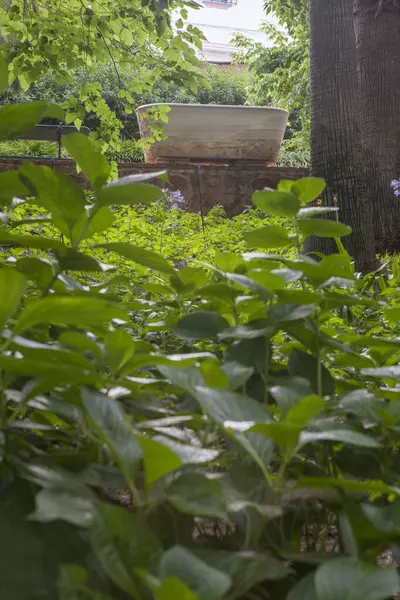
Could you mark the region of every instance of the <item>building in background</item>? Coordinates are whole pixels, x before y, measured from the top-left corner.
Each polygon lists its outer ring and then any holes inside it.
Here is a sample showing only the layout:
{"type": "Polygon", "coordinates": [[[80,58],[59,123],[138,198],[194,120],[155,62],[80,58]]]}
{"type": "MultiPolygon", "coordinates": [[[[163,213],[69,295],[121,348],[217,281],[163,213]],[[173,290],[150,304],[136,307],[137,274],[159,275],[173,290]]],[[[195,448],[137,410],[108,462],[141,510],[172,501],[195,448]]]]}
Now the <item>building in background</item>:
{"type": "Polygon", "coordinates": [[[268,40],[266,34],[258,30],[265,16],[263,10],[264,0],[196,0],[200,6],[198,10],[190,8],[187,22],[201,29],[207,39],[203,44],[203,56],[206,62],[223,65],[231,65],[235,48],[231,42],[233,35],[238,32],[257,41],[268,44],[268,40]]]}

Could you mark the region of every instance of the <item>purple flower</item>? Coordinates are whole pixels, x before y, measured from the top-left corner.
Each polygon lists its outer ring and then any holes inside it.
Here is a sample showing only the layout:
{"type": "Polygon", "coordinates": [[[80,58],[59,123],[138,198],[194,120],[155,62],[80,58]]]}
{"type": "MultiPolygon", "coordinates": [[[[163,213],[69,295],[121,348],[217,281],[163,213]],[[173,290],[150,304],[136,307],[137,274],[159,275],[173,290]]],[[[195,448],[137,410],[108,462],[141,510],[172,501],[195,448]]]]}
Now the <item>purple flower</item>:
{"type": "Polygon", "coordinates": [[[185,201],[183,196],[180,190],[178,190],[174,192],[171,192],[171,199],[172,203],[184,203],[185,201]]]}
{"type": "Polygon", "coordinates": [[[181,192],[180,190],[174,191],[170,191],[166,189],[163,190],[164,194],[164,202],[166,201],[169,208],[171,208],[175,209],[179,208],[179,205],[184,203],[185,201],[184,197],[181,192]]]}
{"type": "Polygon", "coordinates": [[[400,180],[394,179],[393,179],[391,183],[391,186],[393,190],[395,196],[400,196],[400,180]]]}

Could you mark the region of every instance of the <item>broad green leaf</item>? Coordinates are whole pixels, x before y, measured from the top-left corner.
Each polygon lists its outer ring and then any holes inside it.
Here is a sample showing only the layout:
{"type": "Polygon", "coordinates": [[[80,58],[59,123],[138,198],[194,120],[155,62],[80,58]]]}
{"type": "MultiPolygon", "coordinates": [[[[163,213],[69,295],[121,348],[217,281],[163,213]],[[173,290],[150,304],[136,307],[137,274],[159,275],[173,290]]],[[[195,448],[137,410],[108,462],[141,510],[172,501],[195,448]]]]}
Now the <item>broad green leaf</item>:
{"type": "Polygon", "coordinates": [[[85,240],[90,238],[97,234],[105,231],[111,227],[115,219],[113,212],[107,207],[103,207],[99,209],[94,205],[85,206],[85,210],[82,214],[81,217],[74,227],[71,236],[72,243],[75,243],[80,240],[85,240]]]}
{"type": "Polygon", "coordinates": [[[288,411],[304,398],[312,395],[310,385],[308,381],[300,377],[293,377],[288,381],[282,382],[282,385],[274,385],[269,390],[270,395],[272,396],[279,406],[282,415],[286,415],[288,411]]]}
{"type": "Polygon", "coordinates": [[[240,325],[226,329],[219,334],[218,337],[220,340],[239,339],[252,339],[261,338],[274,334],[275,328],[266,326],[264,328],[260,328],[260,322],[256,322],[245,325],[240,325]]]}
{"type": "MultiPolygon", "coordinates": [[[[76,385],[83,384],[94,385],[99,383],[99,375],[94,372],[80,365],[72,365],[68,363],[57,362],[58,352],[51,357],[42,358],[39,351],[36,351],[36,358],[28,357],[21,358],[13,356],[0,356],[0,367],[6,371],[11,375],[19,375],[33,378],[35,377],[42,378],[52,383],[51,388],[63,385],[76,385]]],[[[65,357],[61,352],[60,360],[65,357]]]]}
{"type": "Polygon", "coordinates": [[[362,511],[364,514],[377,530],[383,534],[388,534],[397,537],[400,532],[400,520],[399,499],[390,504],[381,506],[373,504],[365,503],[361,504],[362,511]]]}
{"type": "Polygon", "coordinates": [[[168,365],[160,365],[158,369],[162,375],[171,381],[174,385],[182,388],[191,393],[193,393],[196,387],[204,385],[205,381],[204,377],[202,374],[201,370],[193,366],[180,366],[180,367],[168,365]]]}
{"type": "Polygon", "coordinates": [[[180,546],[173,546],[163,555],[160,565],[160,576],[162,580],[169,577],[175,577],[184,582],[194,594],[198,596],[199,600],[220,600],[227,592],[231,586],[232,582],[231,578],[225,573],[210,566],[185,548],[180,546]]]}
{"type": "Polygon", "coordinates": [[[323,297],[319,294],[312,292],[301,290],[297,290],[285,289],[283,290],[278,290],[277,295],[280,301],[290,304],[312,304],[317,305],[322,303],[323,297]]]}
{"type": "Polygon", "coordinates": [[[153,185],[135,181],[135,176],[129,176],[115,181],[101,188],[97,194],[99,206],[118,205],[149,204],[162,199],[163,193],[161,189],[153,185]]]}
{"type": "Polygon", "coordinates": [[[228,387],[233,391],[235,391],[246,383],[253,373],[254,371],[253,367],[248,367],[234,361],[227,361],[221,366],[227,375],[228,379],[228,387]]]}
{"type": "Polygon", "coordinates": [[[371,377],[381,379],[391,379],[396,381],[400,381],[400,366],[394,366],[383,367],[369,368],[365,368],[361,369],[361,374],[367,377],[371,377]]]}
{"type": "Polygon", "coordinates": [[[389,495],[387,494],[395,493],[398,497],[400,494],[400,488],[395,488],[394,486],[390,486],[382,481],[369,480],[367,481],[359,481],[352,479],[313,477],[301,477],[298,481],[296,485],[297,488],[325,489],[337,489],[351,493],[389,495]]]}
{"type": "Polygon", "coordinates": [[[289,374],[293,377],[297,376],[305,378],[309,381],[314,392],[324,395],[334,394],[335,384],[334,380],[327,369],[322,365],[318,365],[317,359],[313,356],[296,349],[290,355],[288,364],[289,374]],[[318,370],[320,369],[321,375],[321,390],[318,389],[319,385],[318,370]]]}
{"type": "Polygon", "coordinates": [[[58,173],[46,166],[40,166],[30,163],[23,165],[20,169],[20,176],[23,182],[31,191],[35,198],[29,201],[35,204],[38,204],[44,208],[51,214],[55,225],[70,238],[75,225],[80,221],[85,212],[85,199],[84,194],[78,183],[72,178],[62,173],[58,173]]]}
{"type": "Polygon", "coordinates": [[[81,355],[85,355],[88,352],[92,354],[98,361],[101,357],[101,350],[98,344],[89,335],[76,331],[66,331],[61,333],[58,339],[59,343],[64,346],[73,350],[78,351],[81,355]]]}
{"type": "Polygon", "coordinates": [[[108,333],[104,340],[105,357],[107,366],[111,369],[112,373],[116,374],[126,363],[133,355],[135,348],[135,344],[131,336],[128,332],[122,329],[118,329],[118,330],[108,333]]]}
{"type": "Polygon", "coordinates": [[[10,140],[19,138],[28,133],[46,117],[55,118],[62,121],[64,117],[64,113],[57,105],[44,101],[35,101],[33,102],[7,105],[0,108],[0,141],[10,140]]]}
{"type": "Polygon", "coordinates": [[[287,192],[291,192],[293,186],[295,182],[296,181],[290,180],[280,180],[278,184],[277,189],[280,191],[287,192]]]}
{"type": "Polygon", "coordinates": [[[28,190],[21,180],[20,180],[18,171],[7,171],[0,174],[0,202],[1,206],[10,206],[14,197],[19,197],[28,195],[28,190]]]}
{"type": "Polygon", "coordinates": [[[209,565],[227,574],[232,580],[232,598],[242,598],[247,592],[258,584],[264,581],[275,581],[283,579],[291,574],[291,570],[284,563],[269,555],[267,553],[263,554],[252,551],[242,552],[229,552],[224,550],[200,549],[195,552],[196,555],[209,565]]]}
{"type": "Polygon", "coordinates": [[[247,429],[254,423],[265,423],[271,420],[270,416],[262,404],[247,396],[233,392],[203,387],[197,387],[195,391],[195,395],[202,408],[218,423],[227,428],[232,427],[238,431],[242,428],[247,429]]]}
{"type": "Polygon", "coordinates": [[[33,217],[31,218],[29,217],[15,221],[13,221],[9,223],[10,229],[14,229],[19,227],[23,225],[39,225],[52,222],[52,220],[51,216],[41,215],[36,216],[38,217],[33,217]]]}
{"type": "Polygon", "coordinates": [[[117,242],[109,243],[97,245],[96,247],[104,248],[121,256],[148,268],[168,274],[174,274],[175,270],[167,260],[162,256],[154,252],[139,247],[133,246],[127,243],[117,242]]]}
{"type": "Polygon", "coordinates": [[[240,272],[241,267],[245,264],[243,258],[239,255],[232,252],[227,252],[215,251],[214,263],[216,268],[224,272],[232,272],[230,273],[240,272]]]}
{"type": "Polygon", "coordinates": [[[206,517],[222,519],[227,519],[227,509],[223,491],[220,483],[217,479],[206,477],[203,473],[189,472],[183,474],[166,489],[166,493],[169,501],[179,510],[185,513],[206,517]]]}
{"type": "Polygon", "coordinates": [[[392,322],[396,322],[400,321],[400,307],[396,307],[398,308],[389,308],[385,309],[384,313],[386,318],[390,321],[392,322]]]}
{"type": "Polygon", "coordinates": [[[207,283],[208,279],[208,274],[202,269],[190,267],[185,267],[182,269],[180,269],[178,274],[180,279],[184,285],[187,291],[194,290],[196,291],[207,283]]]}
{"type": "Polygon", "coordinates": [[[228,321],[218,313],[206,311],[198,311],[187,315],[177,322],[174,328],[175,333],[181,338],[189,340],[199,340],[215,338],[225,329],[229,327],[228,321]]]}
{"type": "Polygon", "coordinates": [[[297,403],[289,409],[284,422],[302,426],[304,427],[322,411],[325,406],[325,401],[320,397],[315,395],[311,395],[303,398],[297,403]]]}
{"type": "Polygon", "coordinates": [[[274,455],[274,445],[271,439],[269,439],[263,435],[257,433],[245,432],[244,433],[236,432],[234,438],[240,444],[259,466],[261,471],[265,471],[265,469],[270,463],[274,455]]]}
{"type": "Polygon", "coordinates": [[[286,600],[319,600],[316,593],[314,577],[314,571],[306,576],[292,587],[289,593],[286,598],[286,600]]]}
{"type": "Polygon", "coordinates": [[[31,248],[45,250],[50,250],[65,251],[67,247],[61,241],[38,235],[34,235],[12,234],[5,230],[0,228],[0,245],[4,246],[19,247],[31,248]]]}
{"type": "MultiPolygon", "coordinates": [[[[109,229],[113,224],[115,220],[115,216],[113,212],[107,207],[101,207],[95,211],[94,216],[91,216],[87,229],[82,239],[87,239],[99,233],[101,233],[109,229]]],[[[94,208],[93,207],[89,207],[89,211],[94,208]]]]}
{"type": "Polygon", "coordinates": [[[28,517],[34,509],[34,489],[32,485],[19,477],[7,485],[2,485],[0,496],[0,523],[1,539],[3,551],[0,563],[1,597],[8,600],[31,600],[41,597],[56,598],[56,588],[60,573],[60,565],[76,562],[84,564],[89,552],[88,544],[82,539],[77,530],[59,521],[51,524],[30,522],[28,517]]]}
{"type": "Polygon", "coordinates": [[[110,175],[110,168],[103,154],[96,147],[93,141],[83,134],[76,133],[63,137],[63,144],[69,154],[73,158],[85,175],[93,187],[96,188],[106,183],[110,175]]]}
{"type": "Polygon", "coordinates": [[[92,513],[93,501],[86,497],[80,496],[71,491],[52,489],[42,489],[36,496],[36,509],[32,515],[30,515],[30,519],[41,522],[51,522],[57,520],[63,520],[79,527],[90,527],[92,520],[92,513]]]}
{"type": "Polygon", "coordinates": [[[270,344],[270,341],[264,338],[257,338],[252,340],[241,340],[230,345],[227,349],[225,357],[226,361],[231,361],[236,362],[246,367],[256,369],[259,373],[264,373],[265,369],[267,350],[270,344]]]}
{"type": "Polygon", "coordinates": [[[220,452],[213,450],[203,449],[198,447],[180,443],[162,435],[157,435],[152,438],[136,434],[136,438],[142,449],[144,460],[146,481],[147,487],[151,487],[154,482],[165,475],[179,468],[184,464],[202,464],[211,461],[217,457],[220,452]]]}
{"type": "Polygon", "coordinates": [[[128,482],[132,481],[134,473],[138,464],[142,457],[142,452],[134,436],[133,430],[126,420],[126,416],[117,401],[102,393],[84,388],[81,393],[84,407],[97,433],[109,448],[124,474],[128,482]]]}
{"type": "Polygon", "coordinates": [[[26,280],[24,276],[16,270],[14,269],[4,267],[0,269],[0,330],[3,328],[7,321],[18,309],[22,295],[26,287],[26,280]]]}
{"type": "Polygon", "coordinates": [[[315,574],[315,587],[318,600],[367,600],[386,600],[400,591],[399,578],[395,568],[384,568],[361,562],[354,558],[342,557],[327,561],[318,568],[315,574]]]}
{"type": "Polygon", "coordinates": [[[340,409],[346,412],[360,416],[361,418],[379,420],[379,410],[384,409],[386,405],[384,400],[376,397],[374,394],[365,389],[359,389],[344,395],[340,399],[339,405],[340,409]]]}
{"type": "Polygon", "coordinates": [[[218,298],[229,301],[233,301],[235,297],[239,295],[239,292],[228,285],[224,283],[214,283],[201,288],[198,290],[198,294],[204,298],[213,297],[218,298]]]}
{"type": "Polygon", "coordinates": [[[300,208],[300,203],[296,196],[287,192],[266,189],[262,191],[256,191],[253,196],[253,203],[260,209],[267,214],[280,217],[295,217],[300,208]]]}
{"type": "Polygon", "coordinates": [[[306,204],[315,200],[322,194],[326,187],[326,182],[320,178],[307,177],[298,180],[294,182],[291,189],[292,193],[296,195],[302,205],[306,204]]]}
{"type": "Polygon", "coordinates": [[[338,429],[334,430],[313,432],[304,432],[301,434],[300,441],[301,445],[323,441],[329,441],[369,448],[378,448],[382,446],[380,443],[373,438],[364,434],[346,429],[338,429]]]}
{"type": "Polygon", "coordinates": [[[113,319],[120,319],[125,321],[129,321],[129,317],[125,310],[115,303],[88,294],[88,297],[82,296],[49,296],[45,298],[31,300],[17,320],[14,331],[20,333],[25,330],[38,324],[71,325],[78,327],[93,326],[105,324],[109,323],[113,319]]]}
{"type": "Polygon", "coordinates": [[[249,245],[256,248],[266,248],[264,249],[282,248],[290,245],[291,241],[288,235],[284,229],[276,225],[271,225],[243,233],[244,238],[249,245]]]}
{"type": "Polygon", "coordinates": [[[323,214],[336,212],[340,211],[338,207],[324,206],[316,206],[312,207],[302,208],[298,213],[297,217],[299,218],[310,217],[310,216],[323,214]]]}
{"type": "Polygon", "coordinates": [[[214,361],[204,361],[201,366],[200,369],[205,381],[205,384],[210,387],[221,389],[226,389],[228,386],[228,376],[224,370],[214,361]]]}
{"type": "Polygon", "coordinates": [[[45,290],[50,284],[54,276],[54,271],[53,264],[49,261],[40,259],[35,257],[30,256],[28,257],[20,258],[14,267],[29,280],[34,281],[40,290],[45,290]]]}
{"type": "Polygon", "coordinates": [[[270,295],[267,289],[255,281],[251,278],[245,275],[237,273],[224,273],[225,277],[231,281],[235,283],[241,287],[255,291],[265,300],[269,300],[270,295]]]}
{"type": "Polygon", "coordinates": [[[70,248],[68,248],[64,253],[56,253],[59,264],[62,270],[67,271],[94,272],[98,272],[103,273],[111,270],[115,270],[115,266],[108,265],[101,263],[91,256],[70,248]]]}
{"type": "Polygon", "coordinates": [[[354,288],[355,284],[353,280],[349,278],[345,277],[339,277],[335,276],[328,279],[319,286],[319,289],[325,289],[334,287],[341,288],[354,288]]]}
{"type": "Polygon", "coordinates": [[[263,269],[259,269],[255,270],[252,270],[248,273],[251,278],[266,289],[271,292],[284,289],[285,285],[285,279],[276,273],[269,272],[263,269]]]}
{"type": "Polygon", "coordinates": [[[182,581],[175,577],[169,577],[163,581],[160,587],[156,588],[153,587],[153,592],[155,595],[156,600],[199,600],[199,596],[190,591],[190,590],[182,581]]]}
{"type": "Polygon", "coordinates": [[[314,235],[320,237],[340,237],[348,235],[352,232],[351,228],[337,221],[329,219],[318,219],[314,218],[312,219],[303,219],[299,220],[298,225],[300,232],[306,237],[314,235]]]}
{"type": "Polygon", "coordinates": [[[286,322],[302,320],[313,314],[318,308],[313,304],[306,304],[302,305],[294,304],[278,304],[273,306],[272,306],[269,312],[269,323],[275,325],[286,322]]]}
{"type": "Polygon", "coordinates": [[[182,466],[183,462],[179,456],[171,450],[159,442],[149,437],[137,436],[137,440],[143,453],[146,484],[147,488],[149,488],[159,479],[165,475],[180,468],[182,466]]]}
{"type": "MultiPolygon", "coordinates": [[[[60,576],[58,584],[59,600],[80,600],[80,591],[85,584],[87,584],[88,577],[88,573],[86,569],[80,566],[73,564],[69,564],[60,566],[60,576]]],[[[97,600],[110,600],[109,598],[103,597],[97,600]]]]}
{"type": "Polygon", "coordinates": [[[161,555],[161,546],[157,538],[141,516],[125,507],[117,506],[107,503],[98,503],[94,510],[93,523],[91,530],[92,546],[105,571],[113,582],[122,589],[131,597],[139,600],[142,596],[139,576],[135,574],[135,570],[142,570],[151,568],[158,563],[161,555]]]}
{"type": "Polygon", "coordinates": [[[294,448],[298,442],[303,426],[300,424],[288,422],[273,422],[269,423],[260,423],[253,426],[248,430],[251,432],[262,435],[273,441],[277,445],[286,449],[294,448]]]}

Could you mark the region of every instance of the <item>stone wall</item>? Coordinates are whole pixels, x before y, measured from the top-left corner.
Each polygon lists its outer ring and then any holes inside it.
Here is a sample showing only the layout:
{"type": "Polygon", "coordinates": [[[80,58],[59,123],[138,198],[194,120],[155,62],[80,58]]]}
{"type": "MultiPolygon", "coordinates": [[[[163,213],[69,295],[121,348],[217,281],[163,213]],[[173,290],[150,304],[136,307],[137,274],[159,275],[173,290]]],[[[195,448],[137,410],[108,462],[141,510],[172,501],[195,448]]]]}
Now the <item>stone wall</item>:
{"type": "MultiPolygon", "coordinates": [[[[180,190],[184,197],[187,210],[194,212],[207,212],[216,205],[222,205],[229,215],[239,214],[246,206],[250,205],[253,192],[268,187],[275,188],[281,179],[288,179],[292,180],[309,175],[307,169],[267,167],[263,165],[247,163],[228,166],[222,165],[205,165],[199,166],[183,161],[176,161],[166,164],[149,165],[140,163],[119,163],[119,177],[153,171],[168,170],[171,190],[180,190]]],[[[82,175],[78,175],[73,161],[66,159],[37,159],[8,157],[0,159],[0,172],[8,170],[18,169],[24,162],[30,161],[40,165],[46,165],[58,171],[74,176],[87,188],[87,183],[82,175]]],[[[165,181],[159,184],[165,187],[165,181]]]]}

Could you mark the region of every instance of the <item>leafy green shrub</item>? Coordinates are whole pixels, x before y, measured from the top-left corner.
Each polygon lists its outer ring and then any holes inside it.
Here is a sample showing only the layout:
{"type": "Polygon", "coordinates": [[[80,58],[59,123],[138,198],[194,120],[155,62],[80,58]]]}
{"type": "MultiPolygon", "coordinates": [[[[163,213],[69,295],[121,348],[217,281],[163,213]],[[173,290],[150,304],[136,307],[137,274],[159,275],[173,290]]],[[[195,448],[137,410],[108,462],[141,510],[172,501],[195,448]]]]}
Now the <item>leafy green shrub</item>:
{"type": "Polygon", "coordinates": [[[310,167],[310,152],[305,150],[296,151],[296,150],[287,149],[285,143],[281,149],[280,156],[278,163],[278,166],[283,167],[290,167],[305,168],[310,167]]]}
{"type": "Polygon", "coordinates": [[[13,140],[15,141],[4,142],[0,142],[0,156],[18,156],[25,157],[23,156],[42,157],[57,157],[58,153],[58,147],[56,143],[43,141],[19,140],[13,140]]]}
{"type": "MultiPolygon", "coordinates": [[[[0,173],[0,191],[3,209],[0,245],[14,250],[0,267],[1,380],[0,481],[0,524],[3,552],[0,567],[1,596],[10,600],[36,600],[43,598],[114,600],[221,600],[271,598],[278,600],[385,600],[400,591],[397,569],[377,566],[381,553],[399,544],[399,344],[398,259],[389,278],[386,265],[364,277],[356,274],[339,238],[351,232],[340,221],[325,219],[335,208],[313,205],[326,185],[319,178],[280,182],[278,191],[256,191],[253,201],[261,212],[288,223],[271,222],[244,233],[245,253],[217,252],[211,264],[174,265],[161,254],[125,241],[97,241],[126,207],[164,201],[161,190],[139,175],[108,183],[111,168],[89,139],[78,134],[66,137],[63,144],[92,184],[92,196],[86,197],[74,180],[40,165],[26,164],[18,171],[0,173]],[[302,240],[311,235],[336,237],[339,253],[316,260],[301,255],[302,240]],[[98,251],[147,269],[148,277],[139,288],[126,271],[122,276],[96,257],[98,251]],[[22,196],[33,211],[30,220],[14,218],[22,196]],[[34,228],[48,222],[57,235],[38,233],[34,228]],[[82,282],[80,274],[95,275],[95,282],[82,282]]],[[[54,105],[31,105],[0,108],[0,140],[30,129],[39,116],[59,114],[54,105]]]]}
{"type": "Polygon", "coordinates": [[[121,140],[119,151],[111,149],[107,151],[106,156],[109,160],[120,162],[144,162],[144,154],[142,146],[135,140],[125,140],[121,140]]]}

